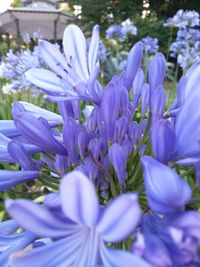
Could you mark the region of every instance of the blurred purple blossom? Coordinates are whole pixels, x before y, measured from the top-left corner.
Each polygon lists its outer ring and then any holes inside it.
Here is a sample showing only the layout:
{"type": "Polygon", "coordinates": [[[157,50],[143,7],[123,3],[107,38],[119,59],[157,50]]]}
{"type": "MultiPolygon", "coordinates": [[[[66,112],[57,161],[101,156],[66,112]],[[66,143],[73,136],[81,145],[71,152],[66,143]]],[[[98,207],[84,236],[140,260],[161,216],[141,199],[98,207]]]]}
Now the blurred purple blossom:
{"type": "Polygon", "coordinates": [[[199,26],[200,24],[200,22],[199,13],[194,10],[185,10],[185,11],[181,9],[182,10],[177,11],[177,12],[173,17],[169,18],[168,19],[164,24],[165,27],[172,26],[180,28],[192,27],[199,26]]]}

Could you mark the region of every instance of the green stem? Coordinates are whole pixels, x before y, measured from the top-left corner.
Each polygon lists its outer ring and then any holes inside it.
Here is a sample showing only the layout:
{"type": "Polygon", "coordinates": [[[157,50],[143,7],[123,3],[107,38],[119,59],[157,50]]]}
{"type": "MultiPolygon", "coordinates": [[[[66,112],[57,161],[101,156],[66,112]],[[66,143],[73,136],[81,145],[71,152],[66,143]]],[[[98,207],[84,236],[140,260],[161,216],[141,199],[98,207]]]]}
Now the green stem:
{"type": "Polygon", "coordinates": [[[174,27],[171,26],[170,29],[170,34],[168,42],[168,51],[166,57],[166,62],[168,62],[169,58],[170,51],[169,50],[170,45],[172,41],[173,31],[174,27]]]}

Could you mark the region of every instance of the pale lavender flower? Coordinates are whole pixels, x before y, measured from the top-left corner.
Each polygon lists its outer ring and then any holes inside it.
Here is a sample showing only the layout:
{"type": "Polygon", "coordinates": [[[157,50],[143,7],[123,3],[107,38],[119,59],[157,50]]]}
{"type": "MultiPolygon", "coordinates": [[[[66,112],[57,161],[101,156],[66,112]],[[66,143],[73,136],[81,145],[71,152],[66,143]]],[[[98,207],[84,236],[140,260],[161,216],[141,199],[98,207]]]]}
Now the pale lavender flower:
{"type": "Polygon", "coordinates": [[[147,37],[142,38],[141,43],[142,41],[143,51],[145,51],[146,53],[153,54],[157,53],[159,48],[158,43],[158,39],[150,36],[145,36],[147,37]]]}
{"type": "Polygon", "coordinates": [[[102,266],[131,267],[135,265],[139,267],[150,267],[149,264],[132,254],[124,251],[107,248],[106,243],[114,243],[119,242],[131,234],[138,224],[140,217],[140,210],[137,201],[137,196],[131,192],[120,196],[113,201],[101,211],[93,184],[89,181],[87,177],[77,171],[75,171],[63,178],[60,188],[60,195],[55,197],[60,201],[52,202],[52,197],[45,200],[45,206],[41,206],[33,202],[26,200],[6,201],[7,210],[11,215],[21,226],[34,234],[46,237],[53,237],[52,242],[41,247],[32,249],[31,252],[18,254],[11,256],[11,266],[20,267],[27,266],[31,260],[32,267],[42,267],[47,264],[52,267],[63,265],[81,267],[102,266]]]}
{"type": "Polygon", "coordinates": [[[194,10],[185,10],[185,11],[181,9],[182,10],[178,10],[174,17],[168,18],[168,19],[164,24],[164,26],[172,26],[180,28],[191,27],[199,26],[200,22],[199,15],[199,13],[194,10]]]}
{"type": "Polygon", "coordinates": [[[101,95],[101,88],[94,82],[99,72],[98,60],[99,34],[99,26],[94,27],[89,49],[87,53],[87,42],[80,28],[74,25],[69,25],[65,30],[63,38],[64,55],[60,52],[58,48],[46,41],[42,40],[39,44],[39,53],[44,61],[52,71],[44,69],[32,69],[26,72],[26,78],[31,82],[42,89],[47,95],[47,99],[50,101],[60,101],[80,99],[87,100],[94,102],[99,102],[101,95]]]}
{"type": "Polygon", "coordinates": [[[126,36],[125,35],[122,31],[122,26],[120,25],[111,25],[106,31],[106,39],[122,39],[126,36]]]}
{"type": "Polygon", "coordinates": [[[135,35],[137,35],[137,28],[129,18],[127,19],[121,23],[122,27],[122,31],[125,36],[128,34],[135,35]]]}

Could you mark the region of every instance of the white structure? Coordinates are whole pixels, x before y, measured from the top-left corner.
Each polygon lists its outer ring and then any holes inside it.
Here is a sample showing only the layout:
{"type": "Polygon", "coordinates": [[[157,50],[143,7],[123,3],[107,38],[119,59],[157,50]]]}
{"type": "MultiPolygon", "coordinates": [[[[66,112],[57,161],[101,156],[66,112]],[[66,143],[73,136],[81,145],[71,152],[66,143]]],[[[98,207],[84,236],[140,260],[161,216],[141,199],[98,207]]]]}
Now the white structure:
{"type": "Polygon", "coordinates": [[[2,13],[0,13],[0,33],[4,33],[16,35],[19,39],[23,34],[28,33],[31,37],[35,31],[40,30],[42,34],[44,39],[52,39],[56,40],[58,39],[62,39],[63,32],[66,26],[73,21],[75,17],[66,13],[62,12],[57,9],[57,0],[48,0],[44,1],[40,0],[23,0],[22,2],[27,6],[19,8],[10,8],[2,13]]]}

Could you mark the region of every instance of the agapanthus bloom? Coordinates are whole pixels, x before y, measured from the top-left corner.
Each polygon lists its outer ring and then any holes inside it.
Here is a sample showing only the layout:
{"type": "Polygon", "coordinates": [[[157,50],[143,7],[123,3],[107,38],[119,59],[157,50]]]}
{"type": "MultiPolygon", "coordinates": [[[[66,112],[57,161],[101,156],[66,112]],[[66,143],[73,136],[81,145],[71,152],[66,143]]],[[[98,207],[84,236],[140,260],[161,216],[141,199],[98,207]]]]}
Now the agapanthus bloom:
{"type": "Polygon", "coordinates": [[[174,26],[179,28],[192,27],[199,26],[200,21],[199,18],[199,13],[194,10],[187,10],[185,11],[181,9],[182,10],[177,11],[177,13],[173,16],[175,17],[168,18],[168,19],[164,24],[164,26],[174,26]]]}
{"type": "Polygon", "coordinates": [[[66,100],[81,99],[93,101],[98,103],[99,99],[101,96],[101,87],[94,81],[99,73],[98,58],[97,60],[99,43],[99,26],[94,27],[89,49],[87,52],[87,42],[81,30],[76,25],[70,25],[65,29],[63,43],[64,51],[65,55],[62,54],[57,47],[46,41],[41,40],[39,44],[39,54],[47,65],[52,71],[43,69],[32,69],[26,72],[26,78],[35,85],[43,89],[48,96],[49,100],[65,101],[66,100]]]}
{"type": "Polygon", "coordinates": [[[0,224],[0,263],[4,267],[21,267],[25,266],[40,267],[47,265],[51,267],[122,267],[126,266],[149,267],[181,267],[198,266],[200,261],[198,252],[200,236],[199,231],[199,212],[190,210],[199,202],[198,196],[200,151],[199,140],[200,132],[199,87],[200,67],[198,63],[194,64],[179,81],[177,89],[177,96],[169,110],[166,106],[166,94],[164,86],[166,62],[163,53],[158,53],[152,58],[148,68],[148,76],[141,66],[142,58],[142,42],[136,43],[129,53],[125,70],[103,85],[97,79],[99,72],[98,58],[99,46],[99,28],[95,25],[89,49],[82,31],[76,26],[72,24],[66,28],[64,35],[64,54],[55,46],[43,40],[39,43],[39,53],[50,69],[32,69],[27,72],[28,79],[44,91],[46,99],[58,103],[58,114],[38,107],[32,104],[20,101],[12,105],[13,120],[0,120],[0,160],[2,168],[0,172],[0,190],[11,199],[6,201],[7,211],[13,219],[0,224]],[[26,195],[31,196],[32,200],[25,199],[26,195]],[[15,194],[20,194],[20,199],[15,198],[15,194]],[[12,169],[6,170],[9,163],[12,169]],[[194,176],[196,170],[196,181],[194,176]]]}
{"type": "Polygon", "coordinates": [[[18,223],[24,228],[33,233],[40,236],[53,238],[52,242],[39,248],[32,249],[31,251],[11,256],[11,266],[20,267],[27,266],[32,260],[32,266],[42,267],[46,264],[51,264],[48,266],[74,266],[78,267],[113,266],[119,267],[126,266],[150,267],[150,265],[144,261],[130,253],[121,250],[117,250],[107,247],[105,243],[115,243],[127,238],[129,234],[133,232],[139,221],[140,217],[140,210],[137,201],[137,196],[131,192],[120,196],[113,201],[104,209],[99,206],[95,188],[88,178],[79,172],[75,171],[63,178],[60,188],[60,192],[58,196],[58,203],[52,203],[51,196],[46,198],[44,207],[27,200],[17,200],[15,201],[7,200],[6,204],[7,210],[18,223]]]}
{"type": "Polygon", "coordinates": [[[182,69],[186,69],[192,65],[195,62],[200,60],[200,40],[199,42],[200,35],[200,31],[197,29],[188,28],[186,29],[180,29],[178,30],[176,39],[171,45],[169,49],[171,53],[170,55],[175,58],[177,58],[177,62],[181,67],[182,69]]]}
{"type": "Polygon", "coordinates": [[[3,72],[2,77],[11,80],[11,85],[12,89],[17,90],[25,89],[30,88],[37,92],[37,90],[35,86],[27,80],[25,76],[25,72],[31,68],[35,67],[36,68],[43,66],[43,62],[40,59],[38,55],[38,48],[39,47],[35,46],[33,52],[28,49],[19,51],[20,52],[15,53],[11,50],[8,52],[5,58],[3,65],[3,72]]]}
{"type": "Polygon", "coordinates": [[[145,36],[147,37],[142,38],[141,43],[142,41],[143,50],[147,53],[151,54],[155,54],[158,50],[159,49],[158,40],[157,38],[154,38],[150,36],[145,36]]]}

